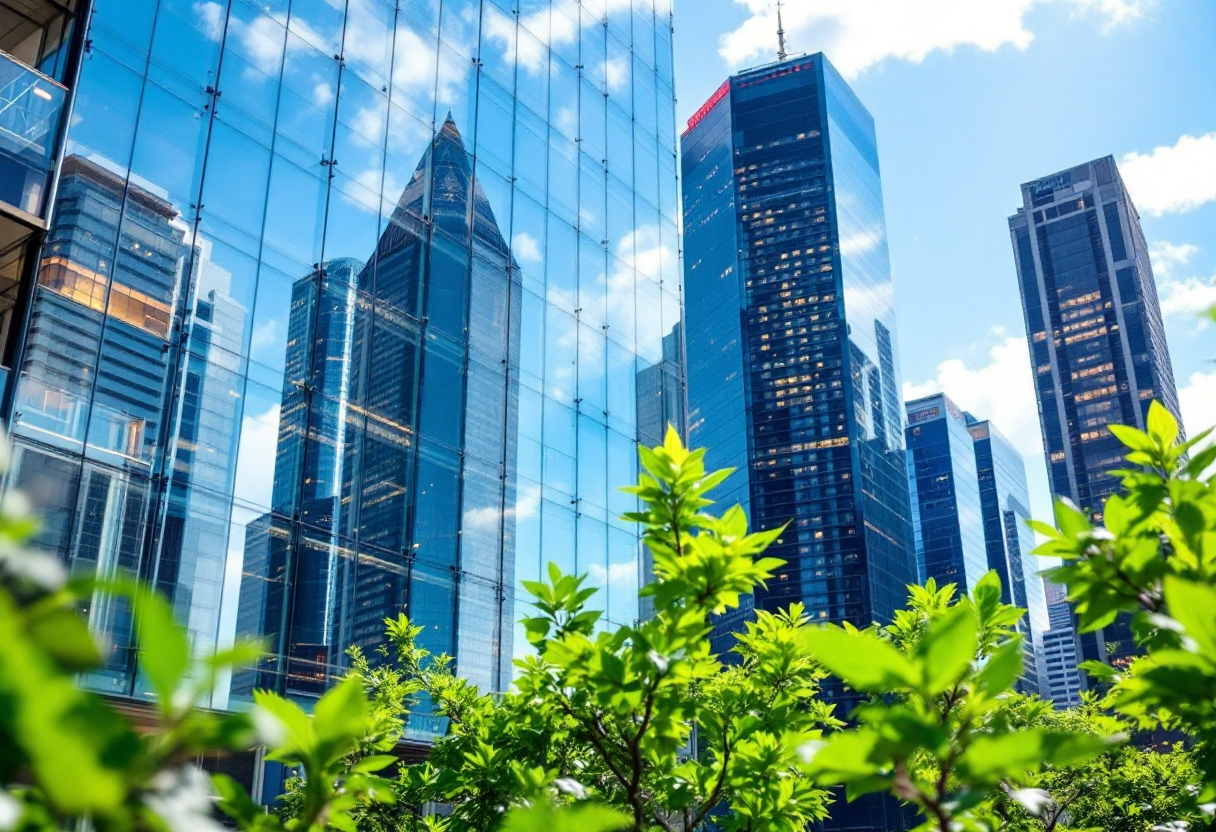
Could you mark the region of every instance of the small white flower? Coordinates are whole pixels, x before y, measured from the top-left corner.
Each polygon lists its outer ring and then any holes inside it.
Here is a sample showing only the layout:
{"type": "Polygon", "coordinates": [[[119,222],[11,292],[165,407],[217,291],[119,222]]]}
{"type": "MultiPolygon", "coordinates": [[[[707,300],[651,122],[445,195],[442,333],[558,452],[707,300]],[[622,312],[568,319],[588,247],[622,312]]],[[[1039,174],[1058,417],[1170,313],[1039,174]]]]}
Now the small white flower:
{"type": "Polygon", "coordinates": [[[22,804],[6,792],[0,790],[0,830],[6,831],[15,828],[20,819],[23,811],[22,804]]]}
{"type": "Polygon", "coordinates": [[[1050,794],[1045,790],[1037,788],[1013,789],[1009,793],[1010,798],[1020,804],[1031,814],[1037,817],[1041,815],[1044,809],[1052,805],[1053,800],[1050,794]]]}
{"type": "Polygon", "coordinates": [[[145,797],[146,806],[162,819],[171,832],[225,832],[224,827],[212,817],[212,796],[209,777],[197,766],[189,765],[181,768],[159,772],[152,780],[153,791],[145,797]]]}
{"type": "Polygon", "coordinates": [[[1216,802],[1210,802],[1208,803],[1200,804],[1198,808],[1205,814],[1210,816],[1216,814],[1216,802]]]}
{"type": "Polygon", "coordinates": [[[655,666],[660,674],[664,674],[668,671],[669,664],[667,659],[656,651],[652,649],[647,654],[649,659],[655,666]]]}
{"type": "Polygon", "coordinates": [[[554,785],[559,791],[572,796],[578,800],[584,800],[587,796],[584,786],[578,781],[571,778],[559,778],[554,781],[554,785]]]}
{"type": "Polygon", "coordinates": [[[1151,828],[1151,832],[1186,832],[1189,826],[1188,822],[1181,820],[1176,820],[1162,824],[1156,825],[1151,828]]]}
{"type": "Polygon", "coordinates": [[[32,511],[32,504],[23,492],[12,490],[4,494],[0,501],[0,513],[11,519],[22,519],[29,516],[32,511]]]}

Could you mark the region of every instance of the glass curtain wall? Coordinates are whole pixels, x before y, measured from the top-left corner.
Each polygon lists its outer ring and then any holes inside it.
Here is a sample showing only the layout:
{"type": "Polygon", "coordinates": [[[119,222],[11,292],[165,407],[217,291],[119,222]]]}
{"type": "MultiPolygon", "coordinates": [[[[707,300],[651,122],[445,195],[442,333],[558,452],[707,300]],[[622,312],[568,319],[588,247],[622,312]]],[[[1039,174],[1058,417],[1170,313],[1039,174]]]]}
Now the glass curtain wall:
{"type": "MultiPolygon", "coordinates": [[[[347,646],[377,644],[383,618],[404,610],[421,625],[428,649],[455,654],[458,671],[488,690],[507,686],[512,656],[527,644],[512,626],[521,610],[517,587],[550,560],[603,586],[608,620],[634,621],[642,566],[636,528],[616,519],[634,504],[615,487],[635,480],[638,436],[651,440],[663,420],[682,424],[684,391],[670,0],[268,0],[130,0],[96,7],[52,223],[43,253],[12,416],[16,458],[8,484],[28,491],[47,517],[40,541],[82,574],[141,576],[168,595],[199,653],[256,634],[272,646],[262,665],[237,672],[211,702],[222,708],[261,685],[307,699],[343,671],[347,646]]],[[[98,595],[86,614],[111,651],[110,664],[86,683],[116,694],[144,696],[126,606],[98,595]]]]}

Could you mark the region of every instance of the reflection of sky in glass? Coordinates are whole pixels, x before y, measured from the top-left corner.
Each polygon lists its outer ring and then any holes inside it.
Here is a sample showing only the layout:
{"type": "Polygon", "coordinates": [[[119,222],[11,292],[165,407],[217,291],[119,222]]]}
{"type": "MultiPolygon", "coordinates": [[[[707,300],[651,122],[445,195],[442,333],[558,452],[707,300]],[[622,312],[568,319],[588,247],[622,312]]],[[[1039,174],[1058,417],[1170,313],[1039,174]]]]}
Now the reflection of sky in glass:
{"type": "MultiPolygon", "coordinates": [[[[536,576],[548,559],[586,572],[609,592],[603,601],[613,621],[637,617],[637,530],[615,518],[632,506],[614,487],[636,478],[636,441],[665,410],[638,407],[639,390],[656,390],[663,403],[680,395],[680,358],[669,347],[681,321],[668,2],[523,2],[516,17],[502,3],[449,0],[392,5],[375,0],[224,3],[213,0],[133,0],[139,8],[97,9],[67,148],[121,183],[96,234],[96,262],[109,263],[115,279],[59,282],[61,305],[37,301],[70,376],[100,377],[134,361],[148,380],[134,428],[123,424],[136,410],[84,385],[75,409],[80,422],[60,428],[53,462],[64,479],[61,552],[84,569],[96,562],[159,575],[199,648],[230,642],[240,616],[242,571],[258,537],[284,530],[327,563],[322,594],[336,651],[361,625],[341,622],[339,599],[359,590],[360,575],[404,562],[417,540],[378,550],[377,531],[358,525],[359,502],[345,503],[356,457],[343,450],[399,429],[363,400],[387,384],[410,390],[417,380],[359,369],[359,347],[329,352],[308,341],[311,310],[333,302],[344,309],[346,328],[326,327],[326,339],[358,342],[361,316],[422,334],[417,420],[402,424],[419,481],[378,480],[382,502],[416,492],[418,519],[405,507],[399,523],[419,529],[416,612],[436,620],[436,644],[452,644],[465,671],[487,686],[508,678],[517,579],[536,576]],[[460,129],[464,159],[508,252],[489,254],[439,221],[441,183],[412,211],[410,233],[429,236],[427,270],[444,269],[415,309],[385,297],[382,265],[343,285],[332,264],[347,257],[370,263],[437,129],[449,116],[460,129]],[[168,309],[162,335],[140,339],[124,330],[140,280],[122,251],[174,237],[150,309],[168,309]],[[320,464],[313,504],[279,504],[289,489],[275,467],[311,458],[320,464]],[[90,323],[106,335],[79,345],[64,326],[79,286],[101,286],[90,323]],[[81,478],[94,484],[104,528],[89,551],[69,542],[90,506],[74,501],[81,478]],[[147,194],[165,216],[162,230],[139,237],[121,184],[147,194]],[[140,465],[114,477],[112,457],[125,436],[144,442],[140,465]],[[461,583],[423,561],[438,551],[460,558],[461,583]],[[334,374],[313,371],[306,355],[332,358],[334,374]],[[302,281],[317,282],[319,293],[298,291],[302,281]],[[206,572],[215,586],[189,583],[206,572]]],[[[35,367],[22,383],[55,425],[66,425],[35,367]]],[[[119,651],[109,684],[132,690],[131,658],[119,651]]],[[[366,455],[368,465],[383,463],[392,448],[366,455]]],[[[280,593],[282,575],[268,575],[268,589],[280,593]]]]}

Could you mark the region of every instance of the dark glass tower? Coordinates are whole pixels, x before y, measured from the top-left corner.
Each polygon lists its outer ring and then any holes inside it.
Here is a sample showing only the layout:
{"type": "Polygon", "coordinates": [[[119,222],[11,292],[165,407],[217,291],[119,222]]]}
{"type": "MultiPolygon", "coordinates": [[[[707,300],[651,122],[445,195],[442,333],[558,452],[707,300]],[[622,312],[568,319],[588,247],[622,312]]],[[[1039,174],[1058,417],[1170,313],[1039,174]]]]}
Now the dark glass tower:
{"type": "MultiPolygon", "coordinates": [[[[347,258],[328,261],[294,283],[273,489],[275,510],[249,523],[237,634],[270,639],[276,644],[261,673],[238,674],[233,690],[240,695],[277,684],[296,694],[319,694],[344,665],[344,649],[356,644],[368,652],[383,639],[383,621],[404,609],[424,629],[420,638],[434,654],[454,654],[456,632],[475,632],[496,646],[511,629],[513,608],[509,596],[514,528],[509,514],[491,526],[465,522],[461,539],[464,592],[480,584],[484,597],[458,611],[453,577],[458,561],[457,540],[448,529],[460,526],[461,479],[467,489],[506,479],[506,470],[483,471],[475,467],[479,458],[513,459],[519,394],[502,369],[479,373],[466,367],[464,349],[479,350],[482,340],[505,341],[512,362],[519,360],[518,309],[504,279],[516,267],[485,194],[471,176],[470,160],[457,127],[449,117],[418,165],[369,261],[347,258]],[[419,321],[425,321],[451,338],[425,337],[419,321]],[[443,442],[416,441],[415,423],[443,442]],[[464,448],[475,457],[465,461],[447,448],[464,448]],[[485,280],[475,298],[469,297],[474,280],[485,280]],[[471,250],[457,243],[472,238],[471,250]]],[[[481,670],[493,686],[503,686],[510,655],[487,648],[481,670]]]]}
{"type": "MultiPolygon", "coordinates": [[[[1106,427],[1112,423],[1144,427],[1148,407],[1155,398],[1179,419],[1178,399],[1148,251],[1137,214],[1112,157],[1105,157],[1021,185],[1023,204],[1009,222],[1024,311],[1051,488],[1100,520],[1105,499],[1120,490],[1119,480],[1109,472],[1124,466],[1125,449],[1106,427]]],[[[1127,620],[1121,620],[1099,632],[1082,635],[1083,658],[1121,664],[1136,651],[1127,620]]]]}
{"type": "MultiPolygon", "coordinates": [[[[819,54],[746,71],[729,79],[690,120],[681,149],[684,189],[686,318],[690,442],[709,447],[709,465],[739,470],[720,499],[742,503],[756,529],[790,524],[771,552],[786,562],[776,579],[753,599],[757,607],[776,610],[799,600],[815,619],[863,624],[890,619],[915,576],[889,266],[874,126],[871,117],[833,67],[819,54]]],[[[902,823],[894,806],[877,800],[846,806],[841,799],[834,828],[891,829],[902,823]]],[[[830,692],[846,714],[854,701],[837,690],[830,692]]],[[[734,619],[719,622],[719,632],[740,624],[734,619]]]]}
{"type": "Polygon", "coordinates": [[[952,401],[941,393],[907,403],[907,463],[914,514],[915,548],[919,582],[932,578],[939,584],[954,583],[963,592],[970,592],[989,569],[983,508],[975,448],[966,416],[952,401]]]}
{"type": "Polygon", "coordinates": [[[908,474],[913,506],[917,561],[921,582],[932,577],[938,584],[953,583],[969,593],[984,574],[993,569],[1002,580],[1003,601],[1028,610],[1019,625],[1025,637],[1024,673],[1018,687],[1022,690],[1039,694],[1044,634],[1049,625],[1029,526],[1029,499],[1023,459],[991,422],[981,421],[959,409],[946,395],[937,394],[907,403],[908,474]]]}

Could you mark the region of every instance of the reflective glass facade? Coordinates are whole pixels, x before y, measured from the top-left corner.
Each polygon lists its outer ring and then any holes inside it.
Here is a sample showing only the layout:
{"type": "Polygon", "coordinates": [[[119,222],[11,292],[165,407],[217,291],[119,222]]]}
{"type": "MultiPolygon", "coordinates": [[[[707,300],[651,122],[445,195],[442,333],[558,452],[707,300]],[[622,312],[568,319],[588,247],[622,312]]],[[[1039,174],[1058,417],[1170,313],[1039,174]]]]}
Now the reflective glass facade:
{"type": "MultiPolygon", "coordinates": [[[[1143,429],[1150,401],[1157,399],[1177,418],[1179,406],[1151,265],[1139,218],[1111,156],[1106,157],[1021,185],[1023,204],[1009,222],[1024,310],[1051,489],[1100,519],[1104,499],[1119,490],[1119,480],[1108,473],[1123,466],[1124,448],[1106,427],[1123,423],[1143,429]]],[[[1100,634],[1086,634],[1082,639],[1087,659],[1121,661],[1136,651],[1127,620],[1120,620],[1100,634]]]]}
{"type": "MultiPolygon", "coordinates": [[[[709,447],[708,464],[737,468],[721,500],[742,502],[755,528],[790,525],[770,551],[787,563],[754,604],[772,610],[802,601],[815,619],[860,624],[886,620],[906,601],[905,585],[915,580],[890,271],[873,119],[823,55],[812,55],[744,72],[729,79],[691,119],[681,146],[684,210],[690,442],[709,447]]],[[[876,799],[846,807],[841,799],[834,828],[900,828],[896,807],[876,799]]],[[[738,626],[747,609],[719,623],[718,635],[738,626]]],[[[845,714],[854,701],[833,690],[845,714]]]]}
{"type": "Polygon", "coordinates": [[[913,500],[917,563],[922,582],[931,577],[939,583],[956,583],[960,590],[973,591],[978,580],[991,569],[997,572],[1002,584],[1002,601],[1028,610],[1018,626],[1025,638],[1024,670],[1018,689],[1039,694],[1043,669],[1043,636],[1049,626],[1032,531],[1028,528],[1029,498],[1024,463],[1019,453],[991,422],[979,420],[960,409],[946,395],[938,394],[907,402],[908,477],[913,500]]]}
{"type": "MultiPolygon", "coordinates": [[[[28,491],[47,515],[41,541],[79,572],[141,576],[166,593],[200,653],[245,635],[266,638],[272,650],[261,666],[239,670],[211,704],[222,708],[262,686],[312,698],[343,668],[345,648],[379,642],[383,618],[403,610],[423,626],[428,649],[455,654],[458,671],[487,690],[506,687],[512,657],[526,643],[515,631],[519,580],[537,576],[546,560],[591,575],[612,622],[635,620],[642,564],[636,528],[616,519],[634,504],[615,487],[636,480],[636,446],[684,417],[683,346],[669,0],[271,0],[131,0],[94,9],[49,231],[38,261],[11,416],[16,458],[8,485],[28,491]]],[[[86,683],[122,695],[143,695],[128,609],[98,596],[86,614],[112,652],[110,665],[86,683]]]]}
{"type": "Polygon", "coordinates": [[[907,461],[909,480],[914,496],[916,558],[920,583],[932,577],[939,585],[950,583],[957,585],[959,592],[970,592],[989,569],[985,522],[975,447],[965,414],[946,396],[938,394],[907,403],[907,461]]]}
{"type": "Polygon", "coordinates": [[[1050,626],[1039,560],[1032,552],[1036,545],[1033,533],[1028,524],[1031,517],[1029,507],[1030,502],[1024,462],[1020,454],[990,421],[978,421],[967,413],[969,429],[973,439],[983,518],[988,568],[996,570],[1002,579],[1003,601],[1028,610],[1019,625],[1025,638],[1026,655],[1020,689],[1046,696],[1044,637],[1050,626]]]}
{"type": "Polygon", "coordinates": [[[756,604],[772,609],[802,600],[822,620],[865,622],[886,619],[904,600],[904,586],[914,578],[890,276],[873,121],[824,56],[816,55],[734,75],[694,118],[682,144],[688,325],[690,440],[710,448],[709,463],[740,468],[733,484],[757,528],[791,522],[773,552],[788,562],[778,580],[756,597],[756,604]]]}

